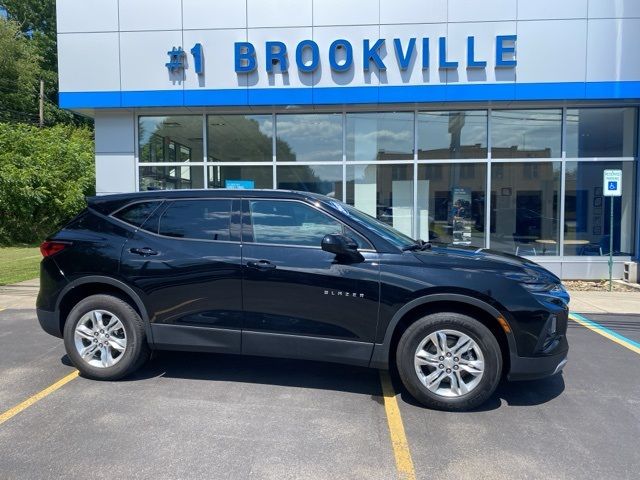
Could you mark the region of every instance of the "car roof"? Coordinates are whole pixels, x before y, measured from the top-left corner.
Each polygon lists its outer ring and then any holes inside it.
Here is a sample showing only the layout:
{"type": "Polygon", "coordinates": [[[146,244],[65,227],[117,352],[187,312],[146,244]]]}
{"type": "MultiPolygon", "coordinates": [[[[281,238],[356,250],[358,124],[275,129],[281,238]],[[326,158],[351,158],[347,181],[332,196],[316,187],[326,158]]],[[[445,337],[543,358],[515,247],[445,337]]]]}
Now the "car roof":
{"type": "Polygon", "coordinates": [[[304,199],[312,199],[328,198],[321,195],[309,192],[290,190],[256,189],[183,189],[179,190],[158,190],[117,194],[87,197],[88,206],[105,214],[108,214],[129,203],[149,200],[211,198],[239,198],[243,197],[248,198],[254,197],[269,198],[304,199]]]}

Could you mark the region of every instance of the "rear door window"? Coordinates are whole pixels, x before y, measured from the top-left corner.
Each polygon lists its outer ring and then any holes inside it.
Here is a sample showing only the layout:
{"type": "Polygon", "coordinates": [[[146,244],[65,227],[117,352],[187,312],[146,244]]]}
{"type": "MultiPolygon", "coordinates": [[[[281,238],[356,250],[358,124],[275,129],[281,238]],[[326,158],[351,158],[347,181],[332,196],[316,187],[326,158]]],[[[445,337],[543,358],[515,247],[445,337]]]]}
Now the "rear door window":
{"type": "Polygon", "coordinates": [[[219,241],[230,241],[231,200],[219,199],[210,200],[181,200],[172,202],[166,209],[159,220],[159,234],[169,237],[200,240],[219,241]]]}

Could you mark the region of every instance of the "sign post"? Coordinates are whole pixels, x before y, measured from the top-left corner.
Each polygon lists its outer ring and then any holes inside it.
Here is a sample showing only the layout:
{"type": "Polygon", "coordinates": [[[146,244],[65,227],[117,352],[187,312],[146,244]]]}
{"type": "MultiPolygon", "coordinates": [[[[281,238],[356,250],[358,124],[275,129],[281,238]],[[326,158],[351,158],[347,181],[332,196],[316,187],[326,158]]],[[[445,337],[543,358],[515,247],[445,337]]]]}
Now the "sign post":
{"type": "Polygon", "coordinates": [[[610,202],[610,217],[609,260],[608,264],[609,268],[609,291],[612,291],[612,278],[613,256],[613,241],[614,201],[614,197],[620,197],[622,194],[622,170],[617,170],[608,169],[603,171],[603,193],[605,197],[611,197],[610,202]]]}

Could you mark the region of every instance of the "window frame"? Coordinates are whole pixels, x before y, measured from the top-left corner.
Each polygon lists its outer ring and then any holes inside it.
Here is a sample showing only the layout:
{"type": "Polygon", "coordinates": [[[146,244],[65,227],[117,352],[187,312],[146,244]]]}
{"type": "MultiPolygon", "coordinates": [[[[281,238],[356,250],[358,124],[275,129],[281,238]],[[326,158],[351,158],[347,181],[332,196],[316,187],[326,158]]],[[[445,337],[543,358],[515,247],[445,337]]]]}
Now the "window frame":
{"type": "Polygon", "coordinates": [[[313,204],[297,199],[270,198],[258,197],[243,197],[242,216],[242,244],[266,246],[317,249],[321,250],[321,246],[301,245],[256,242],[253,227],[253,219],[250,204],[251,201],[263,201],[292,202],[299,203],[307,207],[311,208],[328,217],[342,226],[342,235],[348,236],[344,233],[346,228],[352,231],[368,244],[372,248],[358,248],[359,252],[377,252],[372,242],[366,237],[338,218],[313,204]]]}

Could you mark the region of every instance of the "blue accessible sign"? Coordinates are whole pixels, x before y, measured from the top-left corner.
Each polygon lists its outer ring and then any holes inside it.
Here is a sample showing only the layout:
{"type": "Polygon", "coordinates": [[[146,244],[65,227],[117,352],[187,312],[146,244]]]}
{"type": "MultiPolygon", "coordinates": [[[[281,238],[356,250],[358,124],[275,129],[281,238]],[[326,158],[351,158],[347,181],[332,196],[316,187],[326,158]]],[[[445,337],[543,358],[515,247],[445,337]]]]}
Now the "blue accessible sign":
{"type": "Polygon", "coordinates": [[[622,195],[622,170],[617,169],[613,170],[606,169],[603,173],[603,195],[613,197],[622,195]]]}

